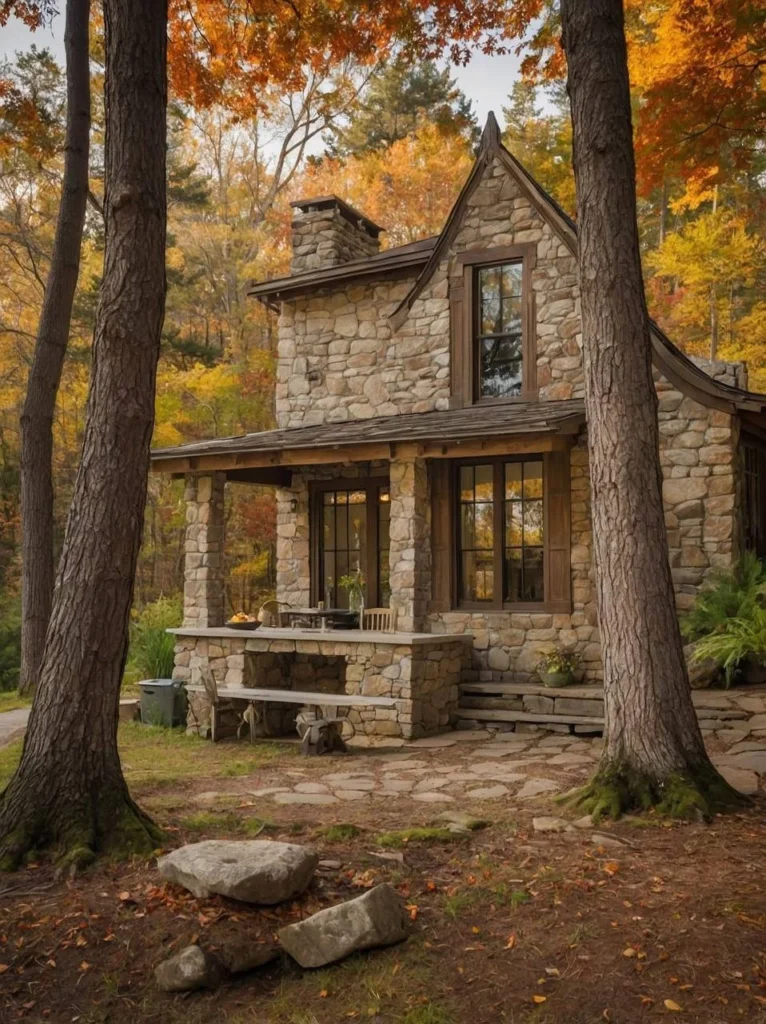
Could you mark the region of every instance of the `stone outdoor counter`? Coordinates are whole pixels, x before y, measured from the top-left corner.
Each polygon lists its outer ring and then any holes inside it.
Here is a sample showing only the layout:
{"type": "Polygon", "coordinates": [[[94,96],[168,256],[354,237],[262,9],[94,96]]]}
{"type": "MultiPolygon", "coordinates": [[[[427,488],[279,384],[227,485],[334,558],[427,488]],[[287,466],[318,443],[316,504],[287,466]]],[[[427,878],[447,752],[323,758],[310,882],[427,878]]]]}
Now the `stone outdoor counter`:
{"type": "MultiPolygon", "coordinates": [[[[391,708],[351,708],[348,717],[357,732],[369,735],[415,738],[447,728],[456,719],[461,673],[470,660],[470,636],[463,634],[386,633],[369,631],[262,628],[252,632],[223,628],[179,628],[168,631],[176,636],[174,679],[195,682],[198,670],[209,668],[222,695],[229,689],[259,687],[394,698],[397,704],[391,708]]],[[[198,730],[207,722],[206,695],[190,692],[189,727],[198,730]]],[[[269,731],[289,731],[289,722],[298,710],[295,705],[276,705],[270,713],[278,721],[269,721],[269,731]]]]}

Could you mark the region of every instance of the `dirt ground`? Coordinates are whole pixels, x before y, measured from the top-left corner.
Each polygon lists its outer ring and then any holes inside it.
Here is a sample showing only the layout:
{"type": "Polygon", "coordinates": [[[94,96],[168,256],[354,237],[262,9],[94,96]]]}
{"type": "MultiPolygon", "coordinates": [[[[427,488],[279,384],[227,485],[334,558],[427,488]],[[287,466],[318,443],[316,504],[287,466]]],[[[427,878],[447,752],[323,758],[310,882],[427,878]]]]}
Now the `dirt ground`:
{"type": "MultiPolygon", "coordinates": [[[[557,743],[504,754],[483,743],[303,760],[294,745],[209,744],[126,729],[121,743],[126,773],[139,800],[168,831],[171,845],[213,837],[281,839],[313,846],[324,861],[308,894],[291,905],[259,910],[218,897],[202,901],[162,881],[152,861],[101,865],[73,881],[56,881],[49,865],[33,864],[18,874],[0,876],[0,1020],[92,1024],[201,1024],[212,1020],[238,1024],[338,1024],[347,1020],[386,1024],[578,1024],[650,1022],[661,1017],[706,1024],[766,1019],[766,799],[758,795],[751,810],[706,824],[667,824],[651,817],[598,826],[605,839],[584,828],[551,833],[534,830],[534,816],[567,814],[546,795],[521,797],[529,777],[549,779],[561,792],[584,779],[598,750],[575,744],[574,764],[563,764],[557,743]],[[277,928],[385,881],[403,894],[413,920],[413,935],[404,945],[357,956],[322,971],[302,971],[285,957],[212,991],[178,996],[160,994],[153,982],[153,967],[192,941],[215,946],[271,942],[277,928]],[[444,809],[465,809],[487,820],[488,826],[464,836],[432,830],[421,837],[400,830],[431,827],[444,809]],[[276,802],[279,795],[300,793],[327,797],[323,803],[276,802]],[[471,796],[496,786],[507,790],[500,797],[471,796]],[[358,797],[338,798],[345,782],[358,797]],[[442,793],[442,799],[416,797],[417,793],[442,793]]],[[[2,751],[0,781],[19,753],[2,751]]]]}

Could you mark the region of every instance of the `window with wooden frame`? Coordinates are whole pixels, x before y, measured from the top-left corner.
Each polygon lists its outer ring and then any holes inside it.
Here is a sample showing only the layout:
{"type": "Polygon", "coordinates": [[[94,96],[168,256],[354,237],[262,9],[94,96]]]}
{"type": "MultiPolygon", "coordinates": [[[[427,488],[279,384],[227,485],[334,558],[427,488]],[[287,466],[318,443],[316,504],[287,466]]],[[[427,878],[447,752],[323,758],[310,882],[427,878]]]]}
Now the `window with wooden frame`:
{"type": "Polygon", "coordinates": [[[338,480],[315,482],[311,484],[311,599],[313,603],[324,601],[327,607],[348,608],[348,593],[340,584],[341,577],[361,572],[365,581],[365,602],[367,606],[387,606],[390,597],[389,578],[389,530],[390,490],[386,478],[370,478],[362,480],[338,480]]]}
{"type": "Polygon", "coordinates": [[[432,612],[459,609],[478,611],[502,610],[568,613],[571,609],[570,530],[570,476],[568,451],[551,451],[540,455],[476,458],[457,461],[434,460],[432,464],[432,612]]]}
{"type": "Polygon", "coordinates": [[[450,280],[450,303],[452,342],[451,375],[452,405],[458,407],[499,400],[530,400],[536,397],[534,298],[531,286],[531,273],[535,262],[536,248],[532,243],[466,251],[457,255],[454,273],[450,280]]]}

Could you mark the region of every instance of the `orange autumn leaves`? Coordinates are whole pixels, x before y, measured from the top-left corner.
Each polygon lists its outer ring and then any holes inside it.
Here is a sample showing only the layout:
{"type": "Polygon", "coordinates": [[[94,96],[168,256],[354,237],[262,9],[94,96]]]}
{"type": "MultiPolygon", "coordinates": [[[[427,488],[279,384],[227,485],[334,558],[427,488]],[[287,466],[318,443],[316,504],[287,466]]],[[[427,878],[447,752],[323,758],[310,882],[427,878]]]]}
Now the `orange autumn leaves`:
{"type": "Polygon", "coordinates": [[[351,58],[365,65],[380,62],[396,48],[403,49],[419,59],[437,55],[446,49],[454,62],[467,62],[473,48],[496,53],[523,8],[535,9],[536,3],[507,4],[506,0],[289,0],[170,0],[169,67],[174,91],[198,108],[220,102],[242,116],[251,115],[259,109],[260,94],[266,87],[278,85],[286,91],[300,91],[309,72],[323,74],[351,58]]]}

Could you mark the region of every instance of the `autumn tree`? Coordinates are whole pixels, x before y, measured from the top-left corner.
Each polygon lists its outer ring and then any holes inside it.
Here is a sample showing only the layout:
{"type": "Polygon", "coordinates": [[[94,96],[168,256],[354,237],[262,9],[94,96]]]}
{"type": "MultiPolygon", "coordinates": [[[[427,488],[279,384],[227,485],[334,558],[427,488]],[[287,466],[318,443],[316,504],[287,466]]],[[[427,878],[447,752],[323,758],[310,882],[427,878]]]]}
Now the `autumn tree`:
{"type": "MultiPolygon", "coordinates": [[[[34,688],[42,658],[53,592],[54,572],[52,447],[52,422],[66,348],[78,274],[89,182],[88,169],[90,118],[90,90],[88,45],[90,0],[67,0],[65,34],[67,89],[67,116],[64,143],[65,159],[57,226],[37,330],[36,344],[28,378],[27,395],[21,417],[21,494],[23,579],[22,586],[22,630],[20,690],[24,694],[34,688]]],[[[5,2],[0,10],[0,24],[4,24],[10,13],[18,13],[35,25],[51,5],[5,2]]]]}
{"type": "Polygon", "coordinates": [[[97,849],[147,850],[157,843],[158,832],[131,800],[117,754],[116,739],[120,684],[127,650],[127,629],[141,529],[154,411],[154,383],[164,308],[166,73],[166,6],[156,0],[106,0],[104,5],[106,70],[105,218],[106,224],[105,264],[95,331],[94,356],[82,457],[72,503],[39,679],[20,764],[0,802],[0,854],[5,865],[14,866],[27,851],[56,844],[74,866],[87,862],[97,849]]]}
{"type": "Polygon", "coordinates": [[[597,815],[653,806],[677,816],[706,815],[741,799],[716,772],[707,755],[692,702],[675,605],[662,500],[656,391],[652,378],[650,328],[644,295],[638,237],[630,97],[622,0],[560,0],[573,128],[586,404],[597,594],[604,661],[605,728],[603,754],[595,777],[576,800],[597,815]]]}
{"type": "Polygon", "coordinates": [[[568,213],[573,214],[575,210],[574,179],[571,160],[572,131],[567,98],[562,86],[558,83],[548,90],[547,97],[554,109],[544,114],[538,98],[539,87],[528,81],[522,79],[514,84],[508,103],[502,108],[505,124],[503,139],[505,145],[530,173],[568,213]]]}

